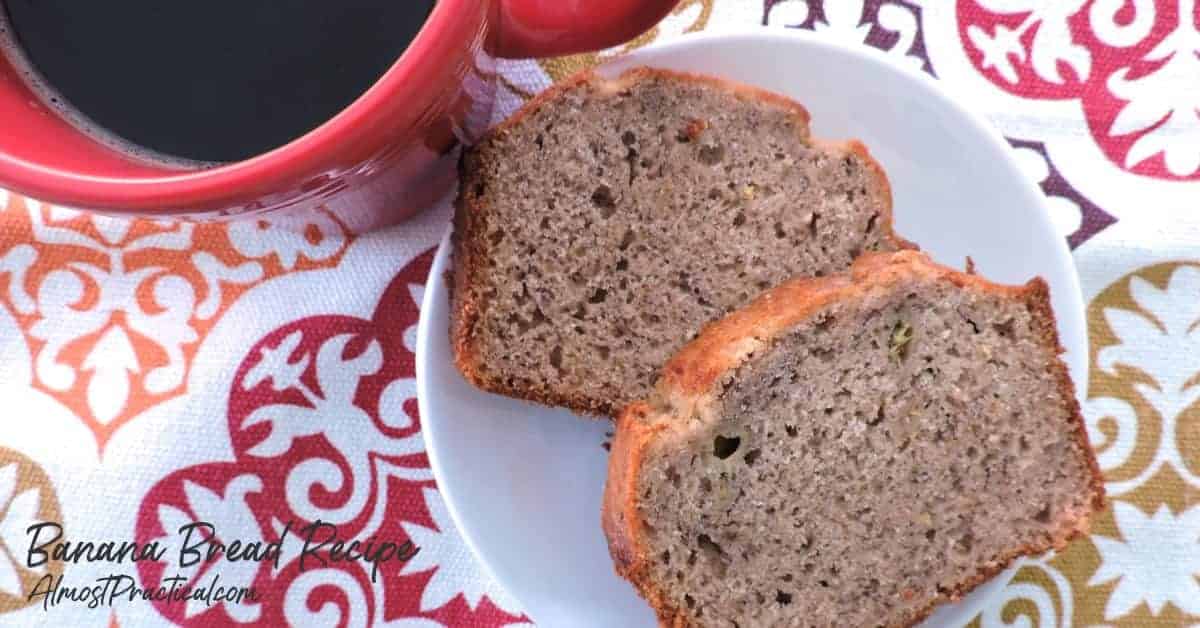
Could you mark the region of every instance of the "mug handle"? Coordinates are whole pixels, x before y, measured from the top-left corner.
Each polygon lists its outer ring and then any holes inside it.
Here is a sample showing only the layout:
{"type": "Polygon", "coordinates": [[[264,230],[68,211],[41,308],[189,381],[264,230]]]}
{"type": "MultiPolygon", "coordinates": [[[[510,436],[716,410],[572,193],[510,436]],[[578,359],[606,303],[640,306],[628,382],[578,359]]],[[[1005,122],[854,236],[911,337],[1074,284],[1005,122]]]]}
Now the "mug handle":
{"type": "Polygon", "coordinates": [[[499,17],[496,55],[505,58],[550,57],[599,50],[626,42],[654,26],[674,8],[679,0],[497,0],[499,17]]]}

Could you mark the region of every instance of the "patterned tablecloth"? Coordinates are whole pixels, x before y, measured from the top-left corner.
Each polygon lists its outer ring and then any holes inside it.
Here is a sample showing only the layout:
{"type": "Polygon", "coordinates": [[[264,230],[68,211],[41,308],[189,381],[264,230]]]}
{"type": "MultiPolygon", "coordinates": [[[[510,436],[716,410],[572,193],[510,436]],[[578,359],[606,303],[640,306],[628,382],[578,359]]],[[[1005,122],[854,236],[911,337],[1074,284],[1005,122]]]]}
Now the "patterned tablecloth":
{"type": "MultiPolygon", "coordinates": [[[[480,570],[450,520],[423,452],[414,387],[415,326],[433,248],[447,225],[449,209],[442,206],[392,230],[353,238],[331,217],[288,231],[266,220],[225,225],[127,221],[93,216],[0,192],[0,624],[70,626],[245,625],[495,626],[527,622],[519,603],[480,570]],[[411,539],[421,551],[409,562],[385,562],[374,578],[361,562],[239,561],[226,557],[192,566],[178,556],[181,526],[208,522],[221,542],[270,543],[292,522],[282,556],[297,556],[301,530],[317,519],[337,524],[339,538],[411,539]],[[169,551],[161,561],[97,559],[28,566],[31,524],[59,522],[66,541],[159,543],[169,551]],[[216,586],[255,587],[257,600],[172,599],[169,590],[215,593],[216,586]],[[96,586],[168,591],[168,599],[92,598],[96,586]]],[[[1091,380],[1084,411],[1113,502],[1086,537],[1057,554],[1028,561],[973,625],[1183,626],[1200,624],[1200,25],[1196,0],[687,0],[638,46],[702,29],[798,28],[886,51],[896,62],[924,69],[961,101],[987,114],[1010,141],[1014,155],[1047,195],[1055,223],[1075,250],[1089,318],[1091,380]]],[[[556,60],[504,62],[496,120],[554,80],[617,51],[556,60]]],[[[56,527],[45,525],[38,542],[52,539],[56,527]]],[[[200,525],[192,542],[208,538],[200,525]]],[[[318,542],[327,530],[309,529],[318,542]]]]}

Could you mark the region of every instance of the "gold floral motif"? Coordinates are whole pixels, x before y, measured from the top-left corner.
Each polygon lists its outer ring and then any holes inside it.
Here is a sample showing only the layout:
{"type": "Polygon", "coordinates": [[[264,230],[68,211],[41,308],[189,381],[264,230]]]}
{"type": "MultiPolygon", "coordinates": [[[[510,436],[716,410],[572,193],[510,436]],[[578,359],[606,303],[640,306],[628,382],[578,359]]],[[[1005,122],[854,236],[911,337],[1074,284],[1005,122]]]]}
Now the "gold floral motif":
{"type": "Polygon", "coordinates": [[[57,561],[32,569],[25,567],[24,552],[27,548],[26,529],[31,525],[42,522],[62,522],[62,515],[56,493],[47,475],[36,463],[17,451],[0,447],[0,615],[26,607],[33,603],[28,596],[39,580],[48,574],[56,577],[62,573],[62,563],[57,561]]]}
{"type": "Polygon", "coordinates": [[[968,626],[986,628],[1023,624],[1047,628],[1071,625],[1070,619],[1073,613],[1072,583],[1060,568],[1059,562],[1060,556],[1044,556],[1024,560],[1022,565],[996,599],[988,601],[989,605],[968,626]]]}
{"type": "Polygon", "coordinates": [[[1089,304],[1090,382],[1084,414],[1103,469],[1111,506],[1093,519],[1089,541],[1074,543],[1057,558],[1073,586],[1077,611],[1073,625],[1139,626],[1185,626],[1200,622],[1200,601],[1191,602],[1197,590],[1195,561],[1184,558],[1200,555],[1200,539],[1192,538],[1200,511],[1200,348],[1200,262],[1168,262],[1140,268],[1109,285],[1089,304]]]}
{"type": "Polygon", "coordinates": [[[1143,511],[1152,511],[1162,502],[1179,511],[1200,503],[1200,285],[1200,263],[1172,262],[1145,267],[1118,280],[1099,294],[1088,307],[1090,345],[1090,385],[1084,410],[1110,495],[1135,502],[1143,511]],[[1179,491],[1145,491],[1142,487],[1155,486],[1154,479],[1171,482],[1179,491]]]}
{"type": "MultiPolygon", "coordinates": [[[[1184,513],[1173,511],[1161,501],[1154,511],[1144,512],[1132,503],[1124,500],[1113,500],[1107,509],[1093,518],[1091,535],[1087,541],[1073,543],[1053,559],[1071,583],[1074,594],[1074,626],[1110,626],[1114,628],[1140,628],[1146,626],[1178,627],[1196,625],[1200,616],[1187,614],[1169,598],[1175,583],[1168,581],[1170,574],[1162,568],[1170,561],[1177,563],[1190,556],[1195,557],[1200,545],[1188,553],[1177,556],[1158,555],[1154,552],[1171,551],[1165,547],[1147,547],[1146,536],[1152,537],[1149,543],[1160,542],[1157,537],[1174,536],[1184,522],[1176,521],[1168,523],[1169,532],[1162,536],[1146,525],[1146,519],[1173,518],[1184,513]],[[1129,544],[1129,550],[1138,556],[1107,556],[1098,548],[1097,543],[1107,546],[1129,544]],[[1121,521],[1118,512],[1133,513],[1132,521],[1121,521]]],[[[1164,469],[1131,495],[1138,503],[1165,496],[1178,480],[1165,477],[1173,474],[1169,469],[1164,469]]]]}

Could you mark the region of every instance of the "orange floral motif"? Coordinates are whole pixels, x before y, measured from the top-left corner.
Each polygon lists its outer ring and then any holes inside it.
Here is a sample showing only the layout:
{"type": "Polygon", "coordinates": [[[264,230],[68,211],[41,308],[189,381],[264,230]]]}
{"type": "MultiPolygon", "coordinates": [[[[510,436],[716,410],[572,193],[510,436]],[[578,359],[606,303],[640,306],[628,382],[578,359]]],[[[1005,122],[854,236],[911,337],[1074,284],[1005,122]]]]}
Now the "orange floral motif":
{"type": "Polygon", "coordinates": [[[278,224],[265,220],[232,224],[205,224],[144,220],[126,220],[87,214],[12,195],[0,217],[8,241],[22,243],[0,251],[0,297],[20,323],[34,359],[34,387],[48,393],[72,410],[94,433],[99,450],[119,427],[150,407],[185,393],[189,364],[200,341],[237,297],[253,286],[287,273],[336,265],[352,236],[331,214],[300,224],[278,224]]]}

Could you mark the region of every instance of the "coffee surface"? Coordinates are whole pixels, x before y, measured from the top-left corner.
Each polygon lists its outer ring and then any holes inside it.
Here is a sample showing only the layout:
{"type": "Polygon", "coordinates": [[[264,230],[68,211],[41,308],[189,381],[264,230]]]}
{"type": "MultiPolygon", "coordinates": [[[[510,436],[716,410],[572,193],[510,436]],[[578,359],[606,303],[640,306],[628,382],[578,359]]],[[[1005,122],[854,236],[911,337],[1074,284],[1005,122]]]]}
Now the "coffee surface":
{"type": "Polygon", "coordinates": [[[47,86],[43,93],[56,105],[75,110],[102,129],[134,145],[169,156],[202,162],[225,162],[247,158],[282,145],[319,126],[357,99],[399,58],[429,15],[434,0],[0,0],[8,14],[8,25],[19,48],[47,86]]]}

